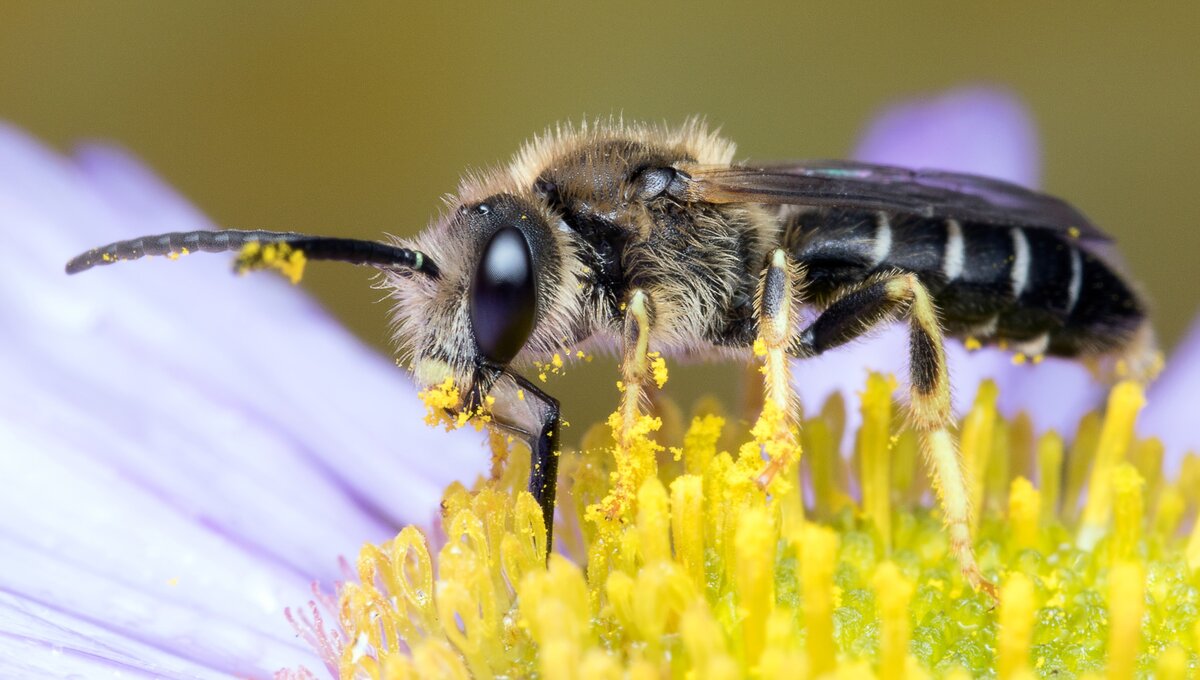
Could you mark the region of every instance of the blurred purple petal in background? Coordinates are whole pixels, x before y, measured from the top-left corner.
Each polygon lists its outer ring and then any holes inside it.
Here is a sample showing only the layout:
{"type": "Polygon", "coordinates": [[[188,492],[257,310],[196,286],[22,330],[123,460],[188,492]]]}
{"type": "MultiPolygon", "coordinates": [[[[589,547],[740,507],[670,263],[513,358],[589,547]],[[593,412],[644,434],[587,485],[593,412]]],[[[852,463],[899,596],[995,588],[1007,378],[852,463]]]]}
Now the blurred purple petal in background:
{"type": "Polygon", "coordinates": [[[978,87],[953,90],[932,98],[906,101],[888,107],[868,127],[854,153],[856,159],[870,162],[971,173],[1004,179],[1029,187],[1037,187],[1040,182],[1040,161],[1038,133],[1031,113],[1015,95],[1001,89],[978,87]]]}
{"type": "Polygon", "coordinates": [[[1139,436],[1160,438],[1164,445],[1164,468],[1168,475],[1176,475],[1184,455],[1189,452],[1200,453],[1200,406],[1198,402],[1200,387],[1200,314],[1199,313],[1186,336],[1168,359],[1163,374],[1150,388],[1147,395],[1147,406],[1138,423],[1139,436]]]}

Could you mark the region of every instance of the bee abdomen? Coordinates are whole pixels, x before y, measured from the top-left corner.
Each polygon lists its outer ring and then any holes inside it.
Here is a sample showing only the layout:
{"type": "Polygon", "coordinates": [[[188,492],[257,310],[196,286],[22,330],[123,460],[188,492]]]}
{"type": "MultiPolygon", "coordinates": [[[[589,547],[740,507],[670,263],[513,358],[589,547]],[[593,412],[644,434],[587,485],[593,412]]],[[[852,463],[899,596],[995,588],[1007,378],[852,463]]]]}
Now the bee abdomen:
{"type": "Polygon", "coordinates": [[[983,343],[1009,342],[1035,351],[1064,356],[1076,356],[1118,349],[1128,342],[1145,317],[1143,305],[1119,274],[1071,235],[1047,229],[985,224],[856,210],[824,210],[802,214],[794,226],[802,230],[791,235],[794,256],[807,267],[813,298],[824,304],[871,275],[898,270],[917,274],[933,295],[948,335],[974,338],[983,343]]]}
{"type": "Polygon", "coordinates": [[[1107,264],[1070,235],[1046,229],[957,223],[945,220],[946,249],[940,270],[934,274],[945,282],[935,296],[949,334],[975,338],[984,343],[1010,342],[1030,351],[1071,357],[1114,350],[1126,344],[1145,317],[1142,303],[1121,277],[1107,264]]]}

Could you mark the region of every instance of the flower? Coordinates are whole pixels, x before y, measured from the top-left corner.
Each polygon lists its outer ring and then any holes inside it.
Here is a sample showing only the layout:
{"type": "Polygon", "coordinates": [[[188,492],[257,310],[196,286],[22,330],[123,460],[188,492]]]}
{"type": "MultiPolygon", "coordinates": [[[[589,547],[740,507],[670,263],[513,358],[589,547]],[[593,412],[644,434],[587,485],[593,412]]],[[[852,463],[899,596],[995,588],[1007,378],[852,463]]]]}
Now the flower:
{"type": "MultiPolygon", "coordinates": [[[[487,464],[471,431],[449,435],[402,424],[422,410],[399,370],[365,349],[294,290],[266,276],[230,281],[219,258],[197,258],[185,266],[153,261],[70,280],[60,273],[64,258],[97,243],[142,233],[203,228],[204,220],[132,160],[110,149],[91,147],[65,160],[10,129],[0,128],[0,317],[6,320],[0,355],[0,538],[6,559],[0,565],[0,675],[123,673],[163,676],[262,675],[278,668],[363,667],[390,652],[389,678],[413,669],[485,673],[499,665],[604,678],[619,664],[644,669],[669,653],[716,676],[740,673],[748,649],[761,675],[836,664],[835,649],[878,643],[880,659],[926,658],[956,630],[979,629],[976,645],[953,657],[972,666],[994,639],[1010,661],[1057,624],[1046,606],[1058,593],[1085,598],[1089,609],[1062,609],[1088,623],[1106,611],[1095,581],[1069,581],[1080,574],[1112,573],[1113,597],[1126,604],[1147,568],[1168,591],[1154,603],[1193,603],[1176,544],[1173,561],[1129,561],[1131,548],[1155,558],[1195,494],[1194,487],[1163,482],[1154,445],[1138,444],[1129,453],[1145,486],[1109,455],[1103,460],[1118,528],[1108,550],[1084,551],[1044,543],[1074,525],[1043,518],[1058,486],[1005,485],[1018,467],[988,469],[981,494],[995,513],[983,519],[981,557],[993,569],[1016,548],[1041,543],[1027,582],[1005,579],[999,626],[940,556],[943,541],[936,519],[911,502],[915,480],[911,434],[884,437],[857,455],[873,464],[895,459],[889,488],[864,487],[864,502],[895,505],[889,540],[856,520],[836,442],[837,421],[814,414],[805,425],[806,454],[824,526],[753,504],[732,457],[720,455],[720,433],[738,427],[709,412],[676,443],[683,473],[665,484],[654,476],[638,489],[638,514],[597,549],[597,530],[579,519],[583,509],[604,496],[608,459],[567,456],[576,466],[562,506],[561,546],[577,560],[595,550],[588,574],[558,555],[544,571],[537,512],[522,494],[519,458],[499,483],[473,494],[457,484],[445,495],[447,544],[435,563],[418,531],[400,524],[423,523],[446,483],[487,464]],[[364,543],[353,579],[339,590],[340,607],[321,595],[295,637],[281,609],[310,599],[308,584],[338,579],[337,557],[364,543]],[[912,626],[902,612],[955,603],[940,627],[912,626]],[[1159,498],[1148,529],[1137,530],[1145,498],[1159,498]],[[642,658],[607,655],[598,648],[626,643],[642,658]],[[892,560],[873,558],[883,539],[892,541],[892,560]],[[809,648],[791,645],[801,618],[809,648]],[[996,517],[1010,518],[1016,538],[1003,536],[996,517]],[[1080,570],[1038,571],[1056,560],[1080,570]],[[878,624],[883,636],[854,635],[878,624]],[[876,591],[883,616],[872,620],[876,591]],[[703,604],[688,595],[713,593],[703,604]]],[[[909,107],[866,139],[905,140],[922,117],[927,131],[975,106],[982,127],[1006,130],[1020,110],[1007,96],[976,90],[909,107]]],[[[1194,331],[1144,413],[1172,447],[1196,446],[1195,424],[1174,414],[1188,402],[1175,375],[1195,376],[1200,333],[1194,331]]],[[[995,412],[991,388],[967,414],[963,432],[975,432],[974,460],[1005,460],[1003,442],[1028,442],[1026,427],[995,412]]],[[[1089,410],[1084,393],[1057,380],[1054,401],[1089,410]]],[[[899,420],[877,394],[874,421],[875,432],[889,433],[899,420]]],[[[1065,653],[1081,659],[1105,636],[1093,626],[1065,653]]],[[[1088,457],[1075,456],[1062,497],[1076,497],[1088,457]]],[[[1076,442],[1120,440],[1092,418],[1076,442]]],[[[867,375],[857,369],[829,384],[856,391],[867,375]]],[[[1060,449],[1049,436],[1029,460],[1052,461],[1060,449]]],[[[993,365],[1006,401],[1012,379],[1005,359],[993,365]]],[[[1113,632],[1140,618],[1135,610],[1113,610],[1113,632]]],[[[798,363],[801,387],[819,382],[821,374],[798,363]]],[[[961,398],[975,393],[965,375],[954,378],[961,398]]],[[[1033,158],[1032,133],[1012,167],[1033,158]]],[[[1175,611],[1154,620],[1175,624],[1191,614],[1175,611]]],[[[1033,403],[1029,391],[1002,406],[1033,403]]]]}
{"type": "Polygon", "coordinates": [[[155,259],[71,278],[63,274],[64,260],[91,246],[139,234],[208,228],[207,220],[133,160],[112,148],[86,147],[68,159],[55,154],[11,128],[0,127],[0,348],[0,628],[0,676],[79,674],[90,677],[112,672],[182,677],[222,674],[265,675],[281,667],[315,662],[282,613],[285,607],[310,600],[312,581],[330,584],[341,575],[337,557],[355,552],[364,540],[382,540],[407,523],[428,523],[446,483],[473,475],[488,462],[478,434],[446,434],[420,426],[421,407],[404,373],[357,341],[299,291],[272,276],[233,277],[223,258],[196,257],[183,264],[155,259]]]}
{"type": "Polygon", "coordinates": [[[872,373],[862,394],[864,426],[858,432],[857,471],[864,482],[861,504],[838,481],[853,473],[832,442],[837,420],[822,413],[804,422],[815,499],[803,509],[794,493],[769,499],[753,481],[762,459],[728,454],[717,445],[723,419],[712,414],[696,415],[678,450],[679,465],[665,464],[639,487],[636,511],[620,526],[592,523],[582,509],[604,496],[618,462],[597,454],[566,457],[561,528],[583,535],[563,553],[546,557],[540,511],[515,474],[471,492],[453,486],[444,499],[447,541],[434,556],[420,532],[408,527],[392,541],[364,547],[357,562],[358,579],[341,586],[336,606],[348,645],[324,644],[326,665],[342,678],[505,677],[589,678],[641,677],[892,678],[940,676],[1013,678],[1106,672],[1112,679],[1151,674],[1182,679],[1200,651],[1200,528],[1180,537],[1181,519],[1198,509],[1197,479],[1166,480],[1156,440],[1128,441],[1143,398],[1140,386],[1126,382],[1113,389],[1103,422],[1066,449],[1054,432],[1033,440],[1027,427],[1000,416],[994,383],[986,382],[962,423],[963,454],[977,474],[978,550],[984,572],[1002,584],[999,607],[964,582],[939,520],[913,471],[918,456],[915,434],[902,425],[892,397],[896,381],[872,373]],[[1104,538],[1092,547],[1077,540],[1102,525],[1104,538]]]}

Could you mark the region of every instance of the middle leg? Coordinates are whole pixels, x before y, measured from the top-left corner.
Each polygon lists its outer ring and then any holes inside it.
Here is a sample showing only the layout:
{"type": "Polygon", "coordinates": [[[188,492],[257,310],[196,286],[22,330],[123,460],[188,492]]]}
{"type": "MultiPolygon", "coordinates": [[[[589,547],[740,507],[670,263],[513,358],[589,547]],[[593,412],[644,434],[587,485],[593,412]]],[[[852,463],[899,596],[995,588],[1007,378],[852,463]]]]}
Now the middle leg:
{"type": "Polygon", "coordinates": [[[786,491],[786,487],[771,489],[776,478],[791,479],[801,454],[796,428],[799,409],[791,383],[787,352],[793,337],[793,303],[797,281],[801,276],[791,267],[784,249],[775,249],[762,275],[756,302],[758,325],[758,338],[754,346],[755,354],[762,358],[763,364],[760,370],[764,377],[764,396],[762,413],[754,429],[755,440],[761,442],[768,459],[756,479],[760,488],[774,492],[786,491]]]}
{"type": "Polygon", "coordinates": [[[643,482],[657,471],[656,452],[650,438],[656,426],[645,414],[648,401],[647,384],[653,372],[649,343],[652,318],[652,302],[645,290],[639,288],[633,291],[625,305],[622,337],[621,384],[621,399],[618,412],[610,421],[616,445],[616,476],[614,485],[603,502],[605,516],[611,521],[626,517],[643,482]]]}
{"type": "Polygon", "coordinates": [[[788,353],[801,358],[814,356],[855,339],[888,320],[905,317],[909,320],[910,364],[910,422],[920,435],[923,450],[943,511],[952,553],[956,556],[965,577],[971,585],[995,598],[997,594],[994,585],[984,579],[976,561],[971,537],[968,487],[955,441],[951,433],[953,423],[948,372],[942,331],[931,295],[915,275],[898,273],[850,292],[834,302],[792,343],[788,353]]]}

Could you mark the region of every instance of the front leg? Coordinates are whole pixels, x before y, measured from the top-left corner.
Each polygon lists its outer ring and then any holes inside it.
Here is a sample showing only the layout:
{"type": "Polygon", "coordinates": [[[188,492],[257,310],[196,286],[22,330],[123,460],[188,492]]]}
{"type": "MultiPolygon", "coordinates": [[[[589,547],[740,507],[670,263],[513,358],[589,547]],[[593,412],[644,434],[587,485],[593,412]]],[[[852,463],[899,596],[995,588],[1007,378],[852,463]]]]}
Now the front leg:
{"type": "Polygon", "coordinates": [[[892,318],[907,317],[910,323],[910,421],[920,435],[925,459],[930,466],[935,488],[942,506],[951,548],[969,584],[997,598],[995,586],[984,579],[975,559],[970,528],[969,494],[960,456],[950,431],[953,425],[948,372],[942,332],[931,296],[914,274],[898,274],[876,281],[845,295],[831,304],[791,345],[790,353],[800,358],[811,357],[855,339],[892,318]]]}
{"type": "Polygon", "coordinates": [[[494,390],[502,390],[505,400],[495,405],[493,424],[503,430],[526,441],[530,449],[530,467],[528,489],[541,509],[544,523],[547,557],[551,554],[556,497],[556,485],[560,451],[560,403],[522,376],[501,367],[481,364],[476,370],[472,386],[467,396],[465,411],[470,414],[482,414],[487,395],[494,390]],[[522,408],[515,409],[519,402],[522,408]]]}
{"type": "Polygon", "coordinates": [[[529,443],[531,455],[528,490],[534,497],[541,509],[545,524],[547,557],[551,554],[556,496],[556,486],[560,452],[560,406],[558,400],[548,395],[522,376],[512,374],[513,379],[525,393],[526,398],[538,401],[541,412],[540,431],[531,434],[529,443]]]}

